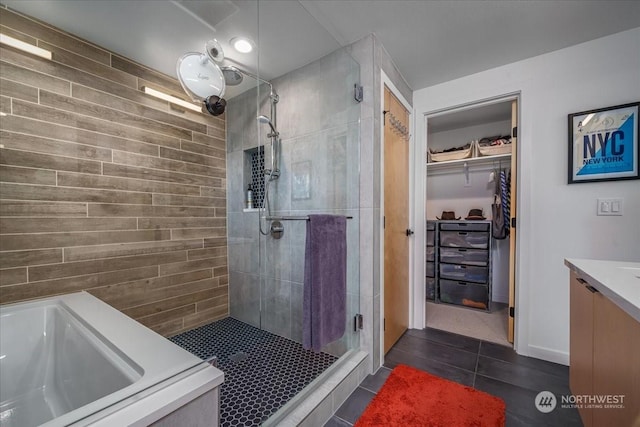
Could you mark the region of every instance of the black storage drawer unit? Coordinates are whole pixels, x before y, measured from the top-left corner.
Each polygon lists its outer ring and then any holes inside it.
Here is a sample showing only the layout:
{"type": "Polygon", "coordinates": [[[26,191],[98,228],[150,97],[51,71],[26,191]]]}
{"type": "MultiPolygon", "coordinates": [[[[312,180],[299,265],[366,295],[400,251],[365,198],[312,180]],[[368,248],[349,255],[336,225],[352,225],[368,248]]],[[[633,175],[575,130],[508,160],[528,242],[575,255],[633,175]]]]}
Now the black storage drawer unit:
{"type": "Polygon", "coordinates": [[[435,277],[436,268],[435,267],[435,262],[427,262],[426,265],[426,276],[429,277],[435,277]]]}
{"type": "Polygon", "coordinates": [[[436,276],[437,282],[435,291],[436,301],[484,310],[490,310],[491,298],[491,222],[486,220],[474,221],[459,220],[455,221],[438,221],[435,253],[436,259],[436,276]]]}
{"type": "Polygon", "coordinates": [[[435,299],[436,287],[436,279],[433,277],[427,277],[426,280],[426,299],[429,300],[434,301],[435,299]]]}
{"type": "MultiPolygon", "coordinates": [[[[440,262],[473,265],[486,266],[489,259],[489,252],[486,250],[442,247],[440,250],[440,262]]],[[[427,258],[429,255],[427,249],[427,258]]]]}
{"type": "Polygon", "coordinates": [[[486,267],[478,266],[455,264],[451,264],[439,263],[439,274],[441,278],[456,280],[470,281],[480,283],[486,283],[488,279],[488,272],[486,267]]]}
{"type": "Polygon", "coordinates": [[[488,310],[489,306],[489,294],[487,286],[461,281],[454,281],[442,279],[439,282],[439,298],[441,302],[488,310]]]}
{"type": "Polygon", "coordinates": [[[444,222],[440,224],[440,230],[451,231],[489,231],[490,223],[486,222],[466,222],[460,221],[458,222],[444,222]]]}
{"type": "Polygon", "coordinates": [[[448,231],[440,231],[439,235],[440,237],[440,246],[444,247],[472,248],[479,249],[488,249],[489,243],[489,233],[487,232],[448,231]]]}
{"type": "Polygon", "coordinates": [[[437,274],[438,250],[437,239],[438,229],[436,221],[427,221],[426,261],[426,272],[425,276],[426,290],[426,299],[432,301],[437,301],[437,274]]]}
{"type": "Polygon", "coordinates": [[[435,231],[433,230],[427,230],[427,243],[426,241],[427,246],[435,246],[435,231]]]}
{"type": "Polygon", "coordinates": [[[435,246],[427,246],[426,249],[426,260],[429,261],[435,261],[435,246]]]}

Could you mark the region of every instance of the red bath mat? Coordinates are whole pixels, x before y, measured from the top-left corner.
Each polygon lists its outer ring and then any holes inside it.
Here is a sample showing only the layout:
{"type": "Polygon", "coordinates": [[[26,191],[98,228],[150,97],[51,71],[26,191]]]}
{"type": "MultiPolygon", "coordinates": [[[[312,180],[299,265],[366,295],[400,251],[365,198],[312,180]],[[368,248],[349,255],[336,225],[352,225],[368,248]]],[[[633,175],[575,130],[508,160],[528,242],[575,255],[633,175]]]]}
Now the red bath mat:
{"type": "Polygon", "coordinates": [[[355,424],[356,427],[373,426],[393,426],[460,427],[464,426],[491,427],[505,425],[505,404],[503,400],[478,390],[449,381],[405,365],[398,365],[391,373],[381,389],[355,424]]]}

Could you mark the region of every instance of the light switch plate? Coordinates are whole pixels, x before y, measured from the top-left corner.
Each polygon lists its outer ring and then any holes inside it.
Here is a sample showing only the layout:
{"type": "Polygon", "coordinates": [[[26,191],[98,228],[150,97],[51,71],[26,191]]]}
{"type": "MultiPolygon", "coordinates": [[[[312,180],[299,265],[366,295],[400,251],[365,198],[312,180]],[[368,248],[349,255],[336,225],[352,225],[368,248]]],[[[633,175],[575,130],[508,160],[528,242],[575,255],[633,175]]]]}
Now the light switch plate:
{"type": "Polygon", "coordinates": [[[598,198],[597,201],[597,216],[623,216],[623,198],[598,198]]]}

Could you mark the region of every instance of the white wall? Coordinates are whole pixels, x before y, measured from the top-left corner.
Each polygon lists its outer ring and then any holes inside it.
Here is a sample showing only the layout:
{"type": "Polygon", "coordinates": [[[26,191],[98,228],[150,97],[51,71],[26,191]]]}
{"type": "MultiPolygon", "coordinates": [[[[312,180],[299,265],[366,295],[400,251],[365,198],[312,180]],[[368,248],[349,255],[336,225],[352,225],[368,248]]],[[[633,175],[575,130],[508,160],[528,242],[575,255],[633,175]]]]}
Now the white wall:
{"type": "MultiPolygon", "coordinates": [[[[574,112],[638,101],[640,94],[640,27],[620,33],[413,92],[416,115],[416,142],[423,145],[417,150],[416,170],[419,178],[424,176],[425,140],[425,120],[420,116],[433,111],[512,93],[521,93],[519,137],[518,251],[516,349],[519,353],[568,364],[569,330],[568,270],[563,264],[564,258],[585,258],[640,261],[640,180],[567,185],[567,115],[574,112]],[[624,197],[624,217],[596,217],[596,199],[600,197],[624,197]]],[[[424,205],[424,201],[417,200],[416,216],[424,205]]],[[[424,189],[424,181],[416,190],[424,189]]]]}

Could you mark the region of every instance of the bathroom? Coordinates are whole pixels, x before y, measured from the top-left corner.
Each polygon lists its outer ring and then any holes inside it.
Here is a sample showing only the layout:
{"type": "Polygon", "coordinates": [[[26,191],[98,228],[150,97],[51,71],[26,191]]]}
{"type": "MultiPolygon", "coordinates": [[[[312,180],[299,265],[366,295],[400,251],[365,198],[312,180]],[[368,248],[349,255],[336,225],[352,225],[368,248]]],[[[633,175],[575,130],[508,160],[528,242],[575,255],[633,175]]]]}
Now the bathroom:
{"type": "MultiPolygon", "coordinates": [[[[333,412],[380,360],[379,319],[372,306],[380,297],[373,283],[380,264],[372,249],[380,234],[373,220],[380,208],[374,204],[373,163],[379,147],[375,75],[383,68],[408,95],[412,94],[374,35],[342,48],[298,3],[251,2],[216,12],[234,16],[216,24],[216,30],[230,32],[236,19],[244,23],[242,35],[252,37],[253,53],[236,53],[225,34],[221,69],[235,72],[225,89],[226,111],[214,117],[151,95],[154,90],[185,100],[190,100],[173,73],[178,58],[190,51],[204,55],[213,25],[193,18],[195,12],[176,2],[154,3],[154,16],[180,16],[201,31],[202,37],[172,42],[155,24],[136,29],[134,22],[145,19],[149,9],[134,1],[118,14],[123,28],[132,28],[134,33],[121,32],[124,39],[142,34],[156,37],[146,55],[157,56],[163,42],[181,51],[163,62],[171,66],[162,73],[108,49],[114,33],[95,27],[116,3],[77,3],[74,17],[61,2],[8,3],[0,9],[4,34],[52,53],[48,59],[2,44],[2,252],[0,300],[4,304],[85,291],[163,336],[175,337],[216,321],[234,318],[254,334],[267,333],[301,343],[306,220],[309,214],[331,214],[347,217],[346,308],[344,335],[324,347],[319,365],[291,380],[295,392],[306,389],[276,416],[312,419],[311,411],[287,414],[286,409],[301,410],[300,401],[313,392],[317,401],[336,396],[333,412]],[[279,15],[283,6],[325,41],[320,48],[264,75],[258,64],[267,63],[277,40],[265,40],[259,29],[281,25],[279,15]],[[271,131],[278,132],[278,179],[263,179],[264,169],[273,168],[271,131]],[[277,238],[270,236],[271,221],[264,216],[282,217],[283,234],[277,238]],[[253,184],[253,208],[247,208],[247,185],[253,184]],[[320,382],[336,383],[334,387],[317,388],[320,382]],[[356,95],[362,85],[365,99],[356,95]],[[86,26],[76,25],[82,15],[86,26]],[[332,369],[317,378],[329,364],[332,369]],[[357,327],[358,316],[365,320],[357,327]]],[[[203,359],[215,358],[221,368],[225,357],[252,357],[241,342],[234,349],[189,349],[188,338],[176,340],[203,359]]],[[[263,422],[294,396],[290,389],[275,407],[270,406],[257,418],[263,422]]],[[[231,331],[218,331],[219,335],[237,335],[238,322],[231,331]]]]}
{"type": "MultiPolygon", "coordinates": [[[[408,58],[438,58],[433,46],[461,49],[456,38],[418,36],[420,54],[383,40],[387,28],[356,8],[358,2],[266,1],[99,1],[5,1],[0,4],[0,137],[0,304],[10,304],[84,291],[132,319],[187,348],[193,337],[195,358],[184,364],[199,382],[198,390],[228,385],[232,375],[225,371],[225,382],[200,363],[204,359],[224,371],[226,363],[255,367],[298,364],[255,357],[247,347],[208,347],[211,323],[235,327],[230,334],[219,333],[213,343],[223,345],[240,330],[251,335],[241,345],[271,337],[276,348],[302,341],[306,216],[329,213],[346,218],[346,310],[343,335],[325,347],[313,374],[283,379],[281,407],[266,403],[258,421],[284,425],[322,425],[358,385],[384,363],[384,211],[381,197],[384,172],[384,89],[388,87],[412,115],[411,208],[407,238],[413,242],[410,250],[408,328],[425,328],[424,257],[426,170],[424,162],[427,114],[506,95],[520,97],[523,151],[519,155],[519,233],[516,276],[518,281],[513,348],[520,354],[568,365],[568,297],[564,256],[637,258],[635,224],[638,188],[633,181],[566,187],[566,113],[635,100],[636,56],[630,55],[615,81],[597,67],[573,76],[565,59],[596,51],[601,65],[619,59],[611,45],[629,46],[638,37],[632,14],[617,10],[619,25],[589,36],[514,57],[504,53],[484,68],[451,67],[436,81],[423,62],[404,67],[408,58]],[[217,116],[203,111],[176,78],[176,63],[185,53],[206,56],[215,37],[225,53],[218,65],[225,76],[225,111],[217,116]],[[594,194],[626,198],[625,217],[595,223],[591,217],[594,194]],[[340,3],[371,28],[357,37],[330,26],[350,15],[334,12],[340,3]],[[235,51],[231,39],[246,36],[253,52],[235,51]],[[593,82],[608,89],[606,97],[580,90],[593,82]],[[544,81],[542,69],[553,74],[557,82],[544,81]],[[22,47],[7,44],[4,35],[22,42],[22,47]],[[540,62],[517,62],[544,53],[540,62]],[[586,235],[583,229],[601,230],[601,236],[586,235]],[[549,194],[562,203],[549,207],[549,194]],[[205,337],[188,335],[192,331],[205,331],[205,337]],[[537,68],[545,60],[558,66],[537,68]],[[580,235],[579,241],[557,235],[580,235]],[[564,101],[550,105],[550,98],[564,101]]],[[[409,8],[387,9],[389,28],[404,27],[409,8]]],[[[173,398],[153,422],[195,396],[185,392],[179,403],[173,398]]],[[[146,369],[136,362],[127,373],[132,381],[146,369]]],[[[545,11],[537,19],[559,19],[566,15],[545,11]]],[[[535,5],[522,2],[520,18],[526,17],[535,5]]],[[[453,3],[431,4],[447,12],[453,3]]],[[[428,26],[412,21],[412,32],[428,26]]],[[[482,185],[487,186],[488,171],[482,171],[482,185]]],[[[501,18],[501,7],[487,13],[501,18]]],[[[446,24],[456,34],[462,28],[446,24]]]]}

